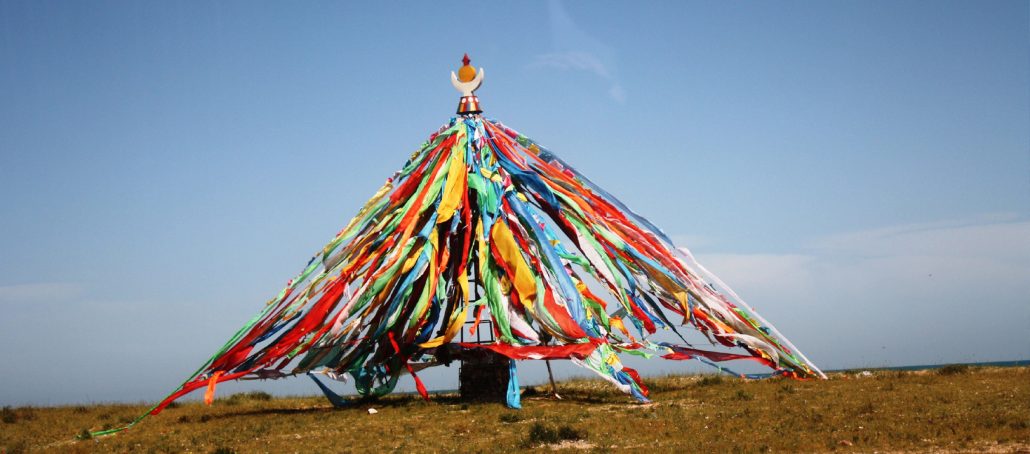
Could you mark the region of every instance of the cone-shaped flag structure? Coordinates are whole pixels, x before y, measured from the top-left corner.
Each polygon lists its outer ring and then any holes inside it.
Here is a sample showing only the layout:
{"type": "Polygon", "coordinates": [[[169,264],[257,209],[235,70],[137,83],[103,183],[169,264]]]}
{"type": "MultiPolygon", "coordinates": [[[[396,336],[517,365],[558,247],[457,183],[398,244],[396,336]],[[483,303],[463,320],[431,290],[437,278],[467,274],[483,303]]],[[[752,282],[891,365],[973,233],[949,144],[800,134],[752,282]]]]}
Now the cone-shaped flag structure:
{"type": "Polygon", "coordinates": [[[458,116],[432,135],[294,279],[180,387],[148,413],[156,414],[178,397],[205,387],[209,401],[218,382],[247,378],[275,378],[317,371],[333,376],[350,374],[363,395],[381,395],[391,391],[402,374],[412,374],[421,393],[426,394],[415,371],[436,362],[450,349],[468,320],[491,320],[495,342],[486,344],[460,344],[459,348],[485,348],[513,359],[570,359],[644,402],[648,393],[638,374],[620,363],[619,354],[654,355],[673,360],[694,359],[713,365],[728,360],[750,359],[769,367],[773,373],[795,377],[824,377],[813,364],[685,249],[676,248],[664,233],[545,148],[499,122],[482,117],[473,91],[481,85],[483,73],[467,65],[451,81],[463,94],[458,116]],[[680,335],[689,329],[698,331],[724,350],[696,349],[680,335]],[[670,332],[681,342],[656,342],[649,339],[659,330],[670,332]]]}

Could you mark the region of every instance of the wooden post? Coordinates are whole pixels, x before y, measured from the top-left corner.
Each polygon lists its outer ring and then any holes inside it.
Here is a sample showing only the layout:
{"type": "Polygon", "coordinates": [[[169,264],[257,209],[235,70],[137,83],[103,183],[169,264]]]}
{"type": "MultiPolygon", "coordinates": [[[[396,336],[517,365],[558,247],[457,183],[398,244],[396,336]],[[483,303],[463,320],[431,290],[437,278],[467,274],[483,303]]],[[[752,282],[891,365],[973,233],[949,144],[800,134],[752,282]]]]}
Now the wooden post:
{"type": "Polygon", "coordinates": [[[545,362],[547,369],[550,383],[553,396],[557,399],[561,400],[563,398],[558,394],[556,384],[554,380],[550,362],[549,360],[545,360],[545,362]]]}

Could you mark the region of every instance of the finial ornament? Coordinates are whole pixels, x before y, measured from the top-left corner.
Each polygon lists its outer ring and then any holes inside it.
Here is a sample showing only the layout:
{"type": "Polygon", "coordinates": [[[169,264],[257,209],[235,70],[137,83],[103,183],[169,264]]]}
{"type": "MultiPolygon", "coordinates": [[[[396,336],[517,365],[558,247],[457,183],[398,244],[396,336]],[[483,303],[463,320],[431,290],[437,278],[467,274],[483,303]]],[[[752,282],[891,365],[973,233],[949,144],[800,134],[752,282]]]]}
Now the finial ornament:
{"type": "Polygon", "coordinates": [[[479,106],[479,100],[473,93],[481,86],[483,78],[484,72],[482,68],[476,69],[470,65],[471,60],[466,53],[462,60],[464,65],[460,68],[457,74],[452,71],[451,75],[452,85],[462,94],[457,111],[458,114],[465,115],[477,114],[482,112],[479,106]]]}

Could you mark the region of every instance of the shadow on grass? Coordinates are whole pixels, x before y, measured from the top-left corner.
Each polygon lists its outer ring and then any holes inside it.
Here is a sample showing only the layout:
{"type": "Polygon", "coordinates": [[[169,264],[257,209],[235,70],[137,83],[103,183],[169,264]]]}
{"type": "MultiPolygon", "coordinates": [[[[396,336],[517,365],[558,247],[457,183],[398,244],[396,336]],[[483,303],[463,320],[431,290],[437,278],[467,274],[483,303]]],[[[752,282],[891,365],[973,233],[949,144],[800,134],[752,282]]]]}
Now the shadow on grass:
{"type": "MultiPolygon", "coordinates": [[[[404,408],[419,405],[430,405],[444,407],[457,407],[456,410],[466,410],[476,407],[504,407],[504,400],[468,400],[454,394],[431,395],[429,402],[417,396],[394,395],[377,398],[347,398],[345,407],[335,407],[327,402],[313,406],[271,408],[267,407],[234,409],[225,413],[206,415],[208,420],[275,415],[294,415],[356,412],[365,414],[369,408],[381,409],[396,408],[404,408]]],[[[562,399],[558,400],[545,394],[529,393],[523,400],[542,402],[546,401],[566,403],[601,404],[610,404],[624,402],[623,395],[570,390],[561,393],[562,399]]]]}
{"type": "Polygon", "coordinates": [[[288,415],[311,414],[328,413],[338,411],[346,411],[352,409],[342,409],[329,406],[323,407],[299,408],[258,408],[231,412],[218,415],[212,415],[212,419],[221,418],[228,418],[245,416],[268,415],[288,415]]]}
{"type": "Polygon", "coordinates": [[[357,412],[364,413],[370,408],[399,408],[422,404],[456,405],[460,404],[471,405],[483,404],[489,402],[469,402],[463,401],[457,396],[447,395],[431,396],[431,400],[427,402],[419,397],[401,396],[394,395],[381,398],[353,398],[345,399],[346,407],[334,407],[328,402],[324,402],[315,406],[267,408],[269,407],[240,409],[216,415],[210,415],[212,419],[219,418],[229,418],[268,415],[290,415],[313,414],[341,412],[357,412]]]}

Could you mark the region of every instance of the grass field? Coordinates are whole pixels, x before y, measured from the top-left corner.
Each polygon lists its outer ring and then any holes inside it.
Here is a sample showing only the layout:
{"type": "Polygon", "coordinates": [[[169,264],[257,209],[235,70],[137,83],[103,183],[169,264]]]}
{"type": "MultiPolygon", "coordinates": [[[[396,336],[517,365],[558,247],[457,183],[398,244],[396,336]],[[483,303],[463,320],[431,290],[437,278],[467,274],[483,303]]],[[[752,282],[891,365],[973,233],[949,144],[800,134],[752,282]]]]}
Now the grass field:
{"type": "Polygon", "coordinates": [[[273,398],[261,392],[218,399],[213,406],[186,402],[115,436],[88,440],[88,431],[122,425],[146,409],[143,405],[105,405],[44,408],[4,408],[0,425],[0,452],[221,452],[506,452],[531,449],[578,451],[699,452],[1030,452],[1030,368],[972,368],[954,366],[934,371],[911,372],[839,373],[824,381],[747,381],[709,376],[681,376],[647,379],[656,404],[639,405],[601,381],[571,381],[558,385],[563,401],[542,396],[543,387],[527,387],[521,411],[510,410],[498,403],[462,403],[454,395],[434,395],[430,403],[411,396],[392,396],[376,402],[355,402],[352,408],[332,409],[322,397],[273,398]]]}

